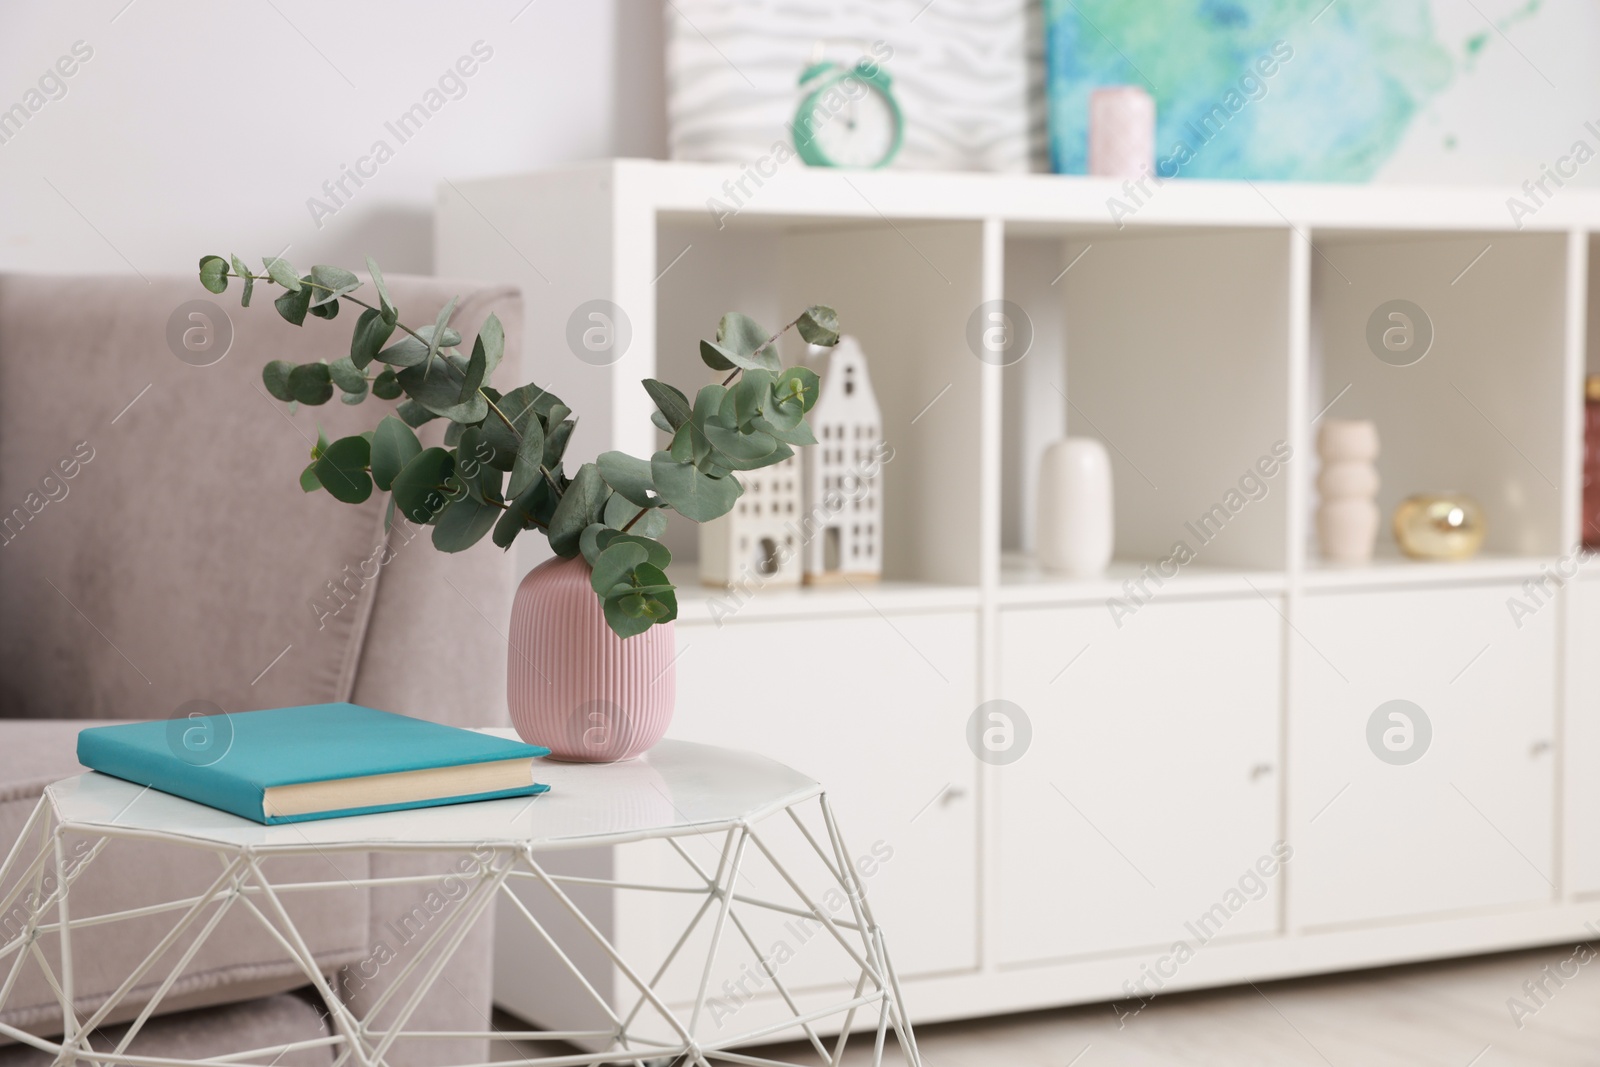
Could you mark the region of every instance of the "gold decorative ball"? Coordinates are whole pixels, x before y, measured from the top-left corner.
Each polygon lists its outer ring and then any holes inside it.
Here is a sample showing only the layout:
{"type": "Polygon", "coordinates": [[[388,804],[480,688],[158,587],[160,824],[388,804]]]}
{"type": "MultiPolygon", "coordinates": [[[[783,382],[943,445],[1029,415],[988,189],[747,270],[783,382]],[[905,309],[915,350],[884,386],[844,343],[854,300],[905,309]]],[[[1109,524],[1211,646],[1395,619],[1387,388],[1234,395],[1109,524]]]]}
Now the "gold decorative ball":
{"type": "Polygon", "coordinates": [[[1461,493],[1427,493],[1410,496],[1397,507],[1393,519],[1393,530],[1396,541],[1403,552],[1413,559],[1448,561],[1468,559],[1478,552],[1484,540],[1486,529],[1482,507],[1472,498],[1461,493]]]}

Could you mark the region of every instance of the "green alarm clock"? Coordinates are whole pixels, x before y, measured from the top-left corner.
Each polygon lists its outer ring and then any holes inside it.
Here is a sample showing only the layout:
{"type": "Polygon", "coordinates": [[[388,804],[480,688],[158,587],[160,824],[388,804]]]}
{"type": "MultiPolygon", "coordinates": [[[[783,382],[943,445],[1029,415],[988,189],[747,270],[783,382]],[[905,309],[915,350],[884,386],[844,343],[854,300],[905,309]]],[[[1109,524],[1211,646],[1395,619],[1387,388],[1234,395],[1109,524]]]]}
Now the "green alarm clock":
{"type": "Polygon", "coordinates": [[[904,131],[903,116],[890,88],[890,78],[880,65],[865,58],[850,66],[832,61],[813,62],[801,74],[799,85],[805,92],[792,127],[796,150],[804,162],[811,166],[851,168],[882,168],[890,163],[901,147],[904,131]]]}

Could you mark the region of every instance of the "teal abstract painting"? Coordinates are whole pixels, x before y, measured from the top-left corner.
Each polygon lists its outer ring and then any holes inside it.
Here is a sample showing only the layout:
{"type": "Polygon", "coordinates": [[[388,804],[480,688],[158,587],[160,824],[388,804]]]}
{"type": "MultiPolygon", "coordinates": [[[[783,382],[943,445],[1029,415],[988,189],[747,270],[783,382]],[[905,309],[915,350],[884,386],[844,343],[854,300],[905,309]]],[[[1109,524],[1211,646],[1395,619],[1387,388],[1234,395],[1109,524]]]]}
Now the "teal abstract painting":
{"type": "Polygon", "coordinates": [[[1396,149],[1421,111],[1458,76],[1473,52],[1471,41],[1446,45],[1438,36],[1427,0],[1175,0],[1156,4],[1123,0],[1044,0],[1051,156],[1054,169],[1069,174],[1086,172],[1089,96],[1097,86],[1139,84],[1155,98],[1157,117],[1155,165],[1159,177],[1272,179],[1353,182],[1369,181],[1396,149]]]}

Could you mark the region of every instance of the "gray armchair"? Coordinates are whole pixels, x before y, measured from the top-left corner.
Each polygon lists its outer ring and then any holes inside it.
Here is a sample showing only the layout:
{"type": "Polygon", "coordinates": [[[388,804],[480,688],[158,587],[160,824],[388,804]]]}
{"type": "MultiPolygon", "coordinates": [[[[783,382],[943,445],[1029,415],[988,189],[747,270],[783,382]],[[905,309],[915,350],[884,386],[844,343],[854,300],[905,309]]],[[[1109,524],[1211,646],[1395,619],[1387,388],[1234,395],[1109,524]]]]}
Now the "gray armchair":
{"type": "MultiPolygon", "coordinates": [[[[189,278],[0,276],[0,848],[14,841],[45,784],[80,771],[74,756],[76,733],[89,720],[162,718],[211,704],[225,711],[344,700],[461,725],[504,723],[505,627],[515,580],[507,557],[486,543],[458,556],[438,553],[420,536],[384,532],[380,501],[350,507],[295,484],[320,423],[330,437],[371,427],[383,402],[286,411],[259,384],[266,359],[331,360],[347,352],[354,311],[296,328],[282,321],[259,289],[250,309],[240,310],[236,290],[212,297],[189,278]],[[212,327],[232,334],[224,358],[176,356],[168,337],[207,327],[180,308],[195,299],[212,302],[212,327]]],[[[129,1051],[152,1056],[200,1056],[314,1037],[327,1031],[319,1005],[300,994],[307,979],[245,911],[230,912],[129,1051]]],[[[297,916],[322,968],[360,1005],[370,1004],[416,946],[396,934],[429,885],[302,893],[297,916]]],[[[119,842],[92,863],[72,890],[75,917],[168,900],[195,892],[216,877],[215,858],[186,849],[119,842]]],[[[174,918],[154,914],[138,922],[91,927],[75,939],[77,1012],[89,1014],[169,928],[174,918]]],[[[486,917],[412,1021],[412,1027],[488,1031],[491,936],[486,917]]],[[[467,337],[492,310],[507,324],[508,358],[516,368],[522,302],[515,290],[396,277],[388,283],[407,320],[429,320],[453,294],[463,297],[454,321],[467,337]]],[[[40,1035],[61,1032],[61,1009],[43,973],[23,967],[0,1021],[40,1035]]],[[[302,860],[308,879],[444,872],[446,857],[374,858],[302,860]]],[[[482,1062],[488,1049],[477,1039],[392,1055],[397,1062],[482,1062]]],[[[327,1048],[286,1056],[281,1063],[329,1063],[327,1048]]],[[[148,976],[146,998],[176,962],[176,951],[148,976]]],[[[44,1055],[14,1044],[0,1058],[20,1062],[44,1055]]],[[[135,996],[108,1032],[140,1008],[135,996]]]]}

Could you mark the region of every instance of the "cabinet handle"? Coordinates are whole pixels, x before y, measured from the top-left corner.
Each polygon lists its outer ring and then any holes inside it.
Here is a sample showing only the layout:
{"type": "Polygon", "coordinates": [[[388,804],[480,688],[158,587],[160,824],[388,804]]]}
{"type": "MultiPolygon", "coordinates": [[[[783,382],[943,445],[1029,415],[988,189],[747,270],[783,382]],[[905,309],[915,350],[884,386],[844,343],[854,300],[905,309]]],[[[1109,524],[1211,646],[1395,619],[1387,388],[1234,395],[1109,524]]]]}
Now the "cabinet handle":
{"type": "Polygon", "coordinates": [[[952,801],[964,798],[967,794],[967,789],[962,786],[952,784],[944,792],[941,798],[941,804],[947,804],[952,801]]]}
{"type": "Polygon", "coordinates": [[[1265,776],[1272,774],[1275,768],[1273,764],[1263,762],[1255,765],[1251,768],[1250,775],[1250,780],[1254,782],[1265,776]]]}
{"type": "Polygon", "coordinates": [[[1530,748],[1530,756],[1535,757],[1540,756],[1550,751],[1552,747],[1551,741],[1542,739],[1533,743],[1530,748]]]}

